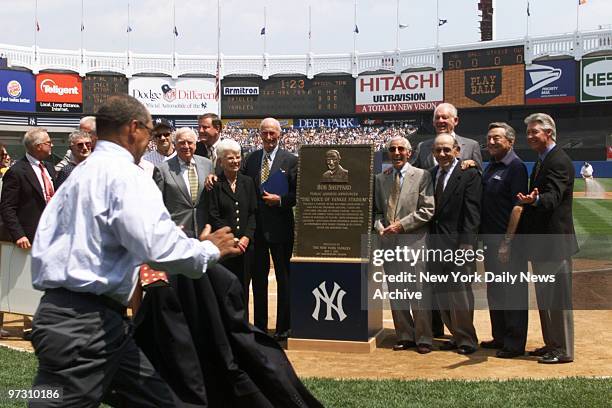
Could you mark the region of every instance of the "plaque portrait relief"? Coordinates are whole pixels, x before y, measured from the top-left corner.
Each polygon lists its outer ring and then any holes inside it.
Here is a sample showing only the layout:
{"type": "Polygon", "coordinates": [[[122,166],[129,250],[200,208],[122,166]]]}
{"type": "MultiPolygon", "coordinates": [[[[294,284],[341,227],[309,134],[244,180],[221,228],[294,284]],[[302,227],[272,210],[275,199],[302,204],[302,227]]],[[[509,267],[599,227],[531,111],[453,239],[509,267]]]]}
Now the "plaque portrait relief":
{"type": "Polygon", "coordinates": [[[349,171],[344,168],[340,165],[341,156],[338,150],[332,149],[326,152],[325,157],[325,161],[327,166],[327,170],[322,174],[320,182],[323,183],[348,183],[349,179],[349,171]]]}

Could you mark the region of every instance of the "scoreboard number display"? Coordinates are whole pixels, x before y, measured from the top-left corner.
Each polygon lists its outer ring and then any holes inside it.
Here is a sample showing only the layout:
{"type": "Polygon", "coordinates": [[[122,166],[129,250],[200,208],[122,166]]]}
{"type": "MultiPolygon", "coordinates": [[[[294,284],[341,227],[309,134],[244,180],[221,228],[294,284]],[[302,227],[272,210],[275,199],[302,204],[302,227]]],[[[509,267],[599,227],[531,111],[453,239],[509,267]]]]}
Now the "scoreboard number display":
{"type": "Polygon", "coordinates": [[[524,63],[524,46],[515,46],[511,47],[504,47],[465,51],[443,53],[443,70],[457,70],[490,67],[504,66],[520,64],[524,63]]]}
{"type": "Polygon", "coordinates": [[[265,117],[273,113],[278,116],[294,116],[349,115],[354,111],[355,99],[355,80],[349,76],[329,76],[310,79],[303,77],[273,77],[266,80],[259,78],[226,78],[221,81],[221,96],[222,112],[224,116],[233,118],[248,117],[265,117]]]}

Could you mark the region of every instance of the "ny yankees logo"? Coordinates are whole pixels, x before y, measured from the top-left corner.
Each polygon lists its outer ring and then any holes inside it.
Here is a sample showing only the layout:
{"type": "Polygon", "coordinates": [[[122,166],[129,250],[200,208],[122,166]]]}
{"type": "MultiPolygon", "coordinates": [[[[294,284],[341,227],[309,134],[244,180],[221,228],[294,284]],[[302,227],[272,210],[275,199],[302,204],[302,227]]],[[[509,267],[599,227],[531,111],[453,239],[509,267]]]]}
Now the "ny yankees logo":
{"type": "Polygon", "coordinates": [[[327,321],[334,320],[332,316],[332,309],[337,313],[339,321],[343,321],[347,316],[344,312],[343,307],[343,298],[346,293],[335,281],[334,286],[330,296],[326,289],[326,281],[324,281],[318,286],[312,292],[316,300],[316,305],[312,315],[315,320],[319,321],[319,316],[321,301],[325,302],[326,310],[325,320],[327,321]]]}

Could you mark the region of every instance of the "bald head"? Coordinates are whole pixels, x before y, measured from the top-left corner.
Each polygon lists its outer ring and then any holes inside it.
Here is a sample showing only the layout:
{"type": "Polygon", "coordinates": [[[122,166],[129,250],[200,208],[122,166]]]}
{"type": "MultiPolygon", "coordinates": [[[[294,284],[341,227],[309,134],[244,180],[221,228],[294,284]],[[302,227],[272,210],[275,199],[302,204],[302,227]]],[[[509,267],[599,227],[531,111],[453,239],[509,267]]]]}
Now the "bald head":
{"type": "Polygon", "coordinates": [[[434,157],[442,169],[448,169],[452,164],[455,158],[459,156],[460,149],[458,143],[454,137],[447,133],[440,133],[434,140],[432,151],[434,157]]]}
{"type": "Polygon", "coordinates": [[[267,153],[271,153],[278,146],[278,142],[280,138],[281,129],[280,124],[277,119],[271,118],[267,118],[261,121],[260,128],[260,135],[264,149],[267,153]]]}

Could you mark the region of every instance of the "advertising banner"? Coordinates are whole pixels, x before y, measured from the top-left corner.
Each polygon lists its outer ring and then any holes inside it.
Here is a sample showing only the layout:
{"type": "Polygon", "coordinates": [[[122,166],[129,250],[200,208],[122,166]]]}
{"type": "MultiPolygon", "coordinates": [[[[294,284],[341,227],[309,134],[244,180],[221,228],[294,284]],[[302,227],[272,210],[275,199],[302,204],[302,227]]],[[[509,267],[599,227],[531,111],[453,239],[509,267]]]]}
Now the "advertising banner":
{"type": "MultiPolygon", "coordinates": [[[[248,129],[259,129],[259,127],[263,118],[259,119],[222,119],[223,127],[230,127],[248,129]]],[[[283,128],[293,128],[293,119],[278,119],[282,129],[283,128]]]]}
{"type": "Polygon", "coordinates": [[[129,94],[137,99],[147,107],[151,114],[164,115],[200,115],[206,113],[218,113],[218,102],[215,98],[215,78],[182,78],[178,79],[155,77],[134,77],[129,80],[129,94]]]}
{"type": "Polygon", "coordinates": [[[524,105],[524,65],[519,65],[464,70],[454,70],[445,72],[445,100],[459,108],[464,108],[492,106],[524,105]]]}
{"type": "Polygon", "coordinates": [[[222,111],[223,115],[235,118],[254,117],[266,117],[272,114],[279,116],[320,116],[331,115],[335,116],[350,115],[354,112],[355,80],[350,76],[316,76],[313,80],[298,76],[292,77],[272,77],[266,80],[258,77],[229,77],[221,80],[222,96],[222,111]]]}
{"type": "Polygon", "coordinates": [[[35,102],[35,78],[31,73],[25,72],[6,70],[0,70],[0,111],[34,112],[36,107],[35,102]]]}
{"type": "Polygon", "coordinates": [[[356,83],[356,100],[355,113],[419,111],[433,111],[437,105],[443,101],[443,74],[439,71],[424,71],[418,72],[405,73],[398,76],[391,74],[358,76],[356,83]]]}
{"type": "Polygon", "coordinates": [[[606,57],[586,58],[582,59],[581,88],[581,102],[595,102],[612,100],[612,56],[604,56],[606,57]]]}
{"type": "Polygon", "coordinates": [[[124,76],[112,75],[92,75],[88,74],[83,81],[83,111],[88,114],[94,114],[99,108],[110,96],[118,94],[128,94],[128,80],[124,76]]]}
{"type": "Polygon", "coordinates": [[[297,128],[355,128],[360,126],[358,119],[355,117],[348,117],[344,118],[314,118],[294,119],[294,127],[297,128]]]}
{"type": "Polygon", "coordinates": [[[36,111],[41,112],[70,113],[81,113],[83,110],[83,101],[82,78],[77,74],[59,74],[41,73],[36,76],[36,111]]]}
{"type": "Polygon", "coordinates": [[[576,103],[576,62],[572,59],[565,59],[563,60],[544,61],[525,66],[525,100],[526,104],[543,104],[576,103]]]}

